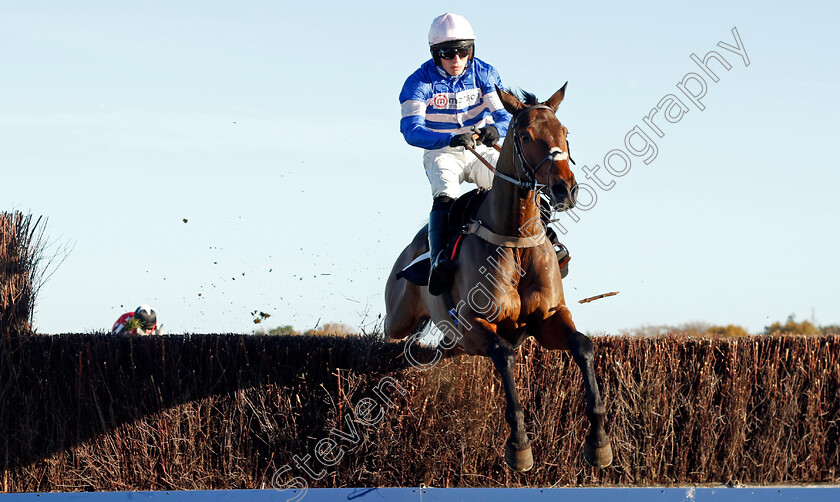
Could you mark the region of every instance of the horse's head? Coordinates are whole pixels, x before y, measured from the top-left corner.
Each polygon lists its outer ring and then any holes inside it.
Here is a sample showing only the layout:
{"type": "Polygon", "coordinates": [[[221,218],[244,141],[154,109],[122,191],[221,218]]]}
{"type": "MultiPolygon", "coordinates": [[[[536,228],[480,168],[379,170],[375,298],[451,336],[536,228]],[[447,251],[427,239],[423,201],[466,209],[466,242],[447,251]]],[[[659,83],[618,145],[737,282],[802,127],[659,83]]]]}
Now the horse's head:
{"type": "Polygon", "coordinates": [[[553,207],[558,210],[570,209],[575,206],[578,187],[569,165],[569,148],[567,140],[568,131],[555,116],[558,107],[564,98],[566,84],[556,92],[547,101],[539,103],[533,95],[523,92],[525,103],[512,94],[500,89],[497,90],[505,109],[513,115],[506,139],[513,141],[513,161],[518,171],[523,170],[531,179],[548,188],[547,193],[553,207]]]}

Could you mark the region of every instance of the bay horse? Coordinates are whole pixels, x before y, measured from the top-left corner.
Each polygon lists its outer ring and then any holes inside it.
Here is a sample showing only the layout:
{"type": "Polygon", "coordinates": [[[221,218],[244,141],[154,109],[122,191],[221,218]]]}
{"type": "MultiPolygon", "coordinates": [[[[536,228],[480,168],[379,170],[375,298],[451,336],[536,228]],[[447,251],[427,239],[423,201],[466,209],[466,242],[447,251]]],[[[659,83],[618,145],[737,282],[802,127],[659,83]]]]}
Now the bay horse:
{"type": "Polygon", "coordinates": [[[484,230],[463,236],[451,290],[440,296],[430,296],[427,287],[396,278],[396,274],[428,250],[426,227],[422,228],[396,260],[385,289],[386,310],[385,333],[392,340],[414,335],[431,320],[446,335],[440,345],[470,354],[490,357],[500,375],[506,398],[505,418],[510,428],[510,435],[505,444],[505,463],[515,471],[528,471],[534,464],[513,374],[516,361],[516,349],[531,335],[546,349],[569,350],[582,373],[586,400],[585,412],[591,425],[583,446],[583,458],[594,467],[607,467],[612,461],[612,449],[604,427],[605,413],[593,367],[593,342],[576,328],[564,299],[560,268],[540,217],[539,193],[546,195],[555,209],[574,208],[577,186],[569,165],[568,132],[555,115],[567,89],[565,85],[542,104],[526,93],[525,104],[509,92],[497,88],[503,107],[513,115],[502,149],[491,189],[475,213],[475,219],[484,230]]]}

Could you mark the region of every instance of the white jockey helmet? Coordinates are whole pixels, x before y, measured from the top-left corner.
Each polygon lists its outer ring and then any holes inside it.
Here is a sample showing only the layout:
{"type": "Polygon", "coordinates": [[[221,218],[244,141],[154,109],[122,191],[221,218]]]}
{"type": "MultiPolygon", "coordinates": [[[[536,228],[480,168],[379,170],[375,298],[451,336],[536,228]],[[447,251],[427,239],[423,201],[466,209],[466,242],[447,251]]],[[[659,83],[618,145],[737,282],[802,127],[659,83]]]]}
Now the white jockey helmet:
{"type": "Polygon", "coordinates": [[[471,65],[474,55],[474,33],[470,24],[464,17],[457,14],[450,13],[446,13],[434,19],[429,32],[429,41],[430,49],[434,62],[437,66],[441,66],[441,53],[445,54],[447,50],[451,51],[457,49],[469,49],[469,61],[468,65],[471,65]]]}
{"type": "Polygon", "coordinates": [[[461,15],[450,13],[446,13],[434,19],[431,25],[429,33],[429,46],[435,46],[447,42],[471,40],[475,39],[473,30],[469,22],[461,15]]]}

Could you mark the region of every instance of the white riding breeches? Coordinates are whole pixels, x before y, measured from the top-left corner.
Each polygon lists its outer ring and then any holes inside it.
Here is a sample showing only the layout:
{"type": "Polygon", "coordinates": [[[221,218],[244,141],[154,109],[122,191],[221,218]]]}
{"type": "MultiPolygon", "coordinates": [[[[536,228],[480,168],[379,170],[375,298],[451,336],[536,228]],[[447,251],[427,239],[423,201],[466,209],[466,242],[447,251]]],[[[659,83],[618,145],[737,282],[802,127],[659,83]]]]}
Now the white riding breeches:
{"type": "MultiPolygon", "coordinates": [[[[494,175],[474,154],[463,147],[446,147],[439,149],[426,151],[423,158],[425,170],[431,184],[432,198],[445,195],[455,199],[461,195],[460,184],[465,181],[475,184],[479,187],[487,189],[491,188],[494,175]]],[[[495,166],[499,156],[499,152],[492,148],[479,143],[475,148],[491,165],[495,166]]]]}

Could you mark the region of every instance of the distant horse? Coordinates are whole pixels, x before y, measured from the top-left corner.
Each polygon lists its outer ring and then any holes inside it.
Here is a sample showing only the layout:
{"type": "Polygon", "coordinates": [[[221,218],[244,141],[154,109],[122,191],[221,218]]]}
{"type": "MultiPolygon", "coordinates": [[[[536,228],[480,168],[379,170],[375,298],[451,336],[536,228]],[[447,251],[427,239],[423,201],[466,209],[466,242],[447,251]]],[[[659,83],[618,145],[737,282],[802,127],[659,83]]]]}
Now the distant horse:
{"type": "Polygon", "coordinates": [[[569,164],[568,131],[554,115],[565,94],[565,85],[546,101],[540,104],[532,95],[526,95],[525,104],[512,94],[499,89],[498,93],[504,106],[513,116],[496,168],[492,189],[476,211],[471,233],[463,236],[451,290],[440,296],[429,295],[427,287],[396,278],[396,274],[428,250],[426,227],[421,230],[399,256],[388,279],[385,292],[386,306],[385,333],[391,339],[401,339],[414,334],[430,320],[445,334],[445,341],[471,355],[489,356],[500,374],[506,397],[505,418],[512,430],[505,444],[505,463],[516,471],[528,471],[533,465],[531,446],[525,430],[524,413],[518,397],[513,375],[517,348],[531,335],[546,349],[568,349],[582,372],[586,398],[585,411],[591,425],[582,450],[584,458],[592,466],[605,467],[612,462],[612,450],[604,428],[605,412],[593,369],[593,344],[589,338],[577,330],[565,303],[558,262],[540,217],[539,193],[546,195],[555,209],[574,208],[577,186],[569,164]]]}

